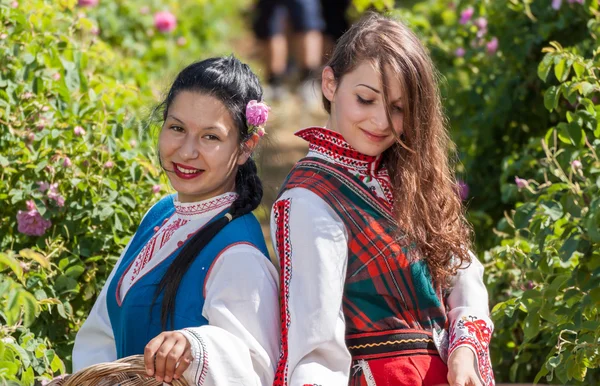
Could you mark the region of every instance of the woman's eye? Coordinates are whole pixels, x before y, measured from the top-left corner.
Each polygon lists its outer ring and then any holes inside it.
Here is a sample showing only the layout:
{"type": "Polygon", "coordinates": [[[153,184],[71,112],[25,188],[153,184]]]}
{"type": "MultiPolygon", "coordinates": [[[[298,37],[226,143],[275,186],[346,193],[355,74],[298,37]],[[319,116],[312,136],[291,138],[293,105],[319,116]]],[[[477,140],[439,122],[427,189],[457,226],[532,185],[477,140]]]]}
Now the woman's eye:
{"type": "Polygon", "coordinates": [[[358,95],[357,94],[357,99],[359,103],[366,105],[369,105],[373,103],[374,102],[373,100],[369,100],[365,99],[358,95]]]}
{"type": "Polygon", "coordinates": [[[402,106],[394,106],[394,110],[397,112],[402,113],[403,111],[403,110],[402,106]]]}
{"type": "Polygon", "coordinates": [[[216,136],[211,134],[208,134],[203,137],[205,138],[212,141],[214,140],[218,141],[219,139],[220,138],[216,136]]]}
{"type": "Polygon", "coordinates": [[[170,126],[170,129],[177,132],[182,132],[185,130],[182,127],[174,125],[170,126]]]}

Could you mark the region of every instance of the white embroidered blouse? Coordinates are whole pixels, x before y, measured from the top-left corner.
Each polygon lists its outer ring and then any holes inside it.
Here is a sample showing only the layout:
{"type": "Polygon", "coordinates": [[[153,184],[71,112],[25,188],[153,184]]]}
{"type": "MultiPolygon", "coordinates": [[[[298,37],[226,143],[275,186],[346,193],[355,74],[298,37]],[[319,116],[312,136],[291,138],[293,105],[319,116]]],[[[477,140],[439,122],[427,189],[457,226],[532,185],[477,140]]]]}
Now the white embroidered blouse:
{"type": "MultiPolygon", "coordinates": [[[[279,315],[277,286],[278,274],[272,263],[256,248],[247,244],[239,244],[226,249],[211,266],[205,282],[205,301],[202,314],[209,321],[209,325],[181,330],[192,345],[194,360],[183,376],[190,385],[221,386],[236,384],[253,385],[272,385],[278,349],[278,337],[279,315]]],[[[237,198],[237,194],[230,192],[205,201],[190,203],[175,202],[175,212],[156,232],[149,243],[144,247],[124,276],[118,293],[121,299],[138,279],[165,259],[193,233],[230,205],[237,198]]],[[[106,303],[107,289],[120,263],[120,258],[98,298],[88,318],[77,335],[73,352],[73,370],[76,371],[93,364],[116,360],[116,348],[106,303]]]]}

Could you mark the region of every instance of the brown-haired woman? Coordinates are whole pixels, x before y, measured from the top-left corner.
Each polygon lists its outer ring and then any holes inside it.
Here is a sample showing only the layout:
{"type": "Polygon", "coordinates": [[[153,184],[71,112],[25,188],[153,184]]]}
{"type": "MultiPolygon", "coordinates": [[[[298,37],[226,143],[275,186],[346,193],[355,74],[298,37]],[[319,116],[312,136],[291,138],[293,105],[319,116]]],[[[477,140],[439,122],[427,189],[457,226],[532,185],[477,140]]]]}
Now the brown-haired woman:
{"type": "Polygon", "coordinates": [[[326,128],[314,127],[302,130],[296,134],[309,142],[309,153],[291,171],[272,210],[272,237],[281,268],[281,349],[275,385],[423,385],[494,385],[488,349],[493,326],[489,316],[487,292],[482,280],[483,266],[471,253],[471,230],[465,219],[448,153],[451,145],[445,124],[434,67],[428,54],[416,36],[404,24],[376,14],[368,14],[341,37],[327,66],[323,71],[322,90],[329,117],[326,128]]]}

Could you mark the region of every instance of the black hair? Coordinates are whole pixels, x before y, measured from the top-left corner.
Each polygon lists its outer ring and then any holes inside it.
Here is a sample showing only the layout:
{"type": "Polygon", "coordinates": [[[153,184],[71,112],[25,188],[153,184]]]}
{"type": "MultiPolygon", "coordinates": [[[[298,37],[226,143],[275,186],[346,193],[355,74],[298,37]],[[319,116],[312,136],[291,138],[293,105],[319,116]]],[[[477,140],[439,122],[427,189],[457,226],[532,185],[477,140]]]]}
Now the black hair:
{"type": "MultiPolygon", "coordinates": [[[[165,120],[168,114],[168,110],[178,94],[183,91],[196,92],[214,97],[221,101],[228,110],[239,133],[240,148],[251,136],[246,120],[246,106],[250,100],[262,101],[263,91],[258,78],[247,65],[232,56],[211,58],[194,63],[188,66],[179,73],[164,100],[159,106],[162,111],[162,119],[165,120]]],[[[207,225],[187,242],[167,270],[157,287],[152,304],[154,304],[161,292],[164,292],[161,311],[161,321],[163,330],[167,330],[167,320],[171,319],[171,329],[175,328],[173,315],[175,308],[175,301],[179,285],[185,274],[201,250],[231,221],[256,209],[262,200],[263,188],[257,172],[255,161],[250,157],[243,165],[239,166],[235,179],[235,189],[239,196],[232,204],[228,212],[229,216],[220,217],[207,225]]]]}

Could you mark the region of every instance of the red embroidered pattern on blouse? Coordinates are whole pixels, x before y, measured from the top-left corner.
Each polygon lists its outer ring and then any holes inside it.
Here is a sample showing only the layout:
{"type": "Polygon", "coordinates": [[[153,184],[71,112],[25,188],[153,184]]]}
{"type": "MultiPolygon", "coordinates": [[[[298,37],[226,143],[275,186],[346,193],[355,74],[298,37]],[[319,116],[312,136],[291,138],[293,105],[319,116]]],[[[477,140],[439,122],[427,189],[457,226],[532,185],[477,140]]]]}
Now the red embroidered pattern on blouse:
{"type": "Polygon", "coordinates": [[[230,205],[237,199],[238,195],[235,193],[227,193],[227,194],[220,196],[210,200],[197,203],[192,205],[175,202],[175,209],[178,214],[188,216],[201,214],[230,205]]]}
{"type": "Polygon", "coordinates": [[[393,198],[391,182],[387,169],[380,166],[380,156],[369,156],[361,153],[350,146],[340,134],[324,128],[314,127],[301,130],[296,133],[297,136],[309,142],[309,150],[318,154],[335,163],[344,167],[353,175],[366,185],[373,193],[388,205],[393,205],[393,198]],[[378,191],[377,186],[382,190],[378,191]]]}
{"type": "Polygon", "coordinates": [[[473,316],[468,316],[455,321],[451,327],[450,345],[449,350],[449,356],[457,348],[465,345],[469,346],[474,350],[476,354],[479,374],[483,382],[484,386],[493,386],[495,382],[489,354],[489,345],[493,329],[486,321],[473,316]]]}
{"type": "Polygon", "coordinates": [[[278,363],[273,384],[273,386],[286,386],[288,383],[288,335],[291,322],[291,317],[289,309],[289,286],[291,281],[292,273],[291,257],[292,249],[290,238],[289,221],[291,206],[291,199],[283,199],[275,203],[273,211],[276,228],[276,246],[280,264],[280,324],[281,332],[280,351],[278,363]]]}

